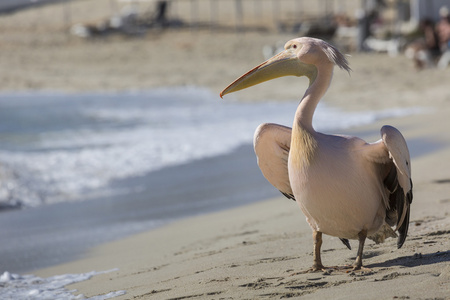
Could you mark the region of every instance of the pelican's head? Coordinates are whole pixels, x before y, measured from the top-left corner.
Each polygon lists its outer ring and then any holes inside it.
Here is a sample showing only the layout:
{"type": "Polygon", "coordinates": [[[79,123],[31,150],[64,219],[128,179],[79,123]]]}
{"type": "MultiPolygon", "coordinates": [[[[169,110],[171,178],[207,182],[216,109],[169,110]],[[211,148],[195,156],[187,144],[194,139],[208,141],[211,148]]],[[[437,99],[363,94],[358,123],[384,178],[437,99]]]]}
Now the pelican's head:
{"type": "Polygon", "coordinates": [[[322,40],[308,37],[302,37],[288,41],[285,45],[285,50],[249,71],[234,81],[220,93],[221,97],[229,93],[235,92],[269,80],[284,76],[307,76],[312,83],[317,75],[318,67],[330,66],[331,68],[335,65],[349,72],[351,70],[344,55],[339,52],[335,47],[322,40]]]}

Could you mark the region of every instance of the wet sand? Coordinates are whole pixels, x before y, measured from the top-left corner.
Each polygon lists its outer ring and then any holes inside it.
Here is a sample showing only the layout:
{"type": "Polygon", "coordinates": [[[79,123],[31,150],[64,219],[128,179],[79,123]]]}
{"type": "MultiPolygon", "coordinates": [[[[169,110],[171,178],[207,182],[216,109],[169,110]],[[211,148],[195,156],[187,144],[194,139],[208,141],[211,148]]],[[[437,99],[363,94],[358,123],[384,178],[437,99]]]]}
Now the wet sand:
{"type": "MultiPolygon", "coordinates": [[[[324,101],[347,110],[375,110],[393,107],[422,107],[427,113],[382,121],[348,131],[362,134],[369,141],[379,140],[379,128],[384,124],[391,124],[402,131],[407,141],[413,141],[411,152],[419,153],[412,160],[414,195],[409,236],[402,249],[397,250],[393,238],[380,245],[366,243],[364,262],[371,272],[342,272],[302,274],[312,263],[312,244],[311,231],[296,204],[281,197],[234,209],[183,220],[166,226],[94,248],[79,260],[34,272],[39,276],[119,269],[68,287],[88,296],[126,289],[127,294],[117,299],[149,298],[162,299],[205,298],[250,299],[299,297],[321,299],[326,298],[389,299],[398,298],[423,299],[430,298],[447,299],[450,292],[450,215],[450,173],[448,169],[450,158],[450,87],[450,69],[442,71],[433,69],[416,72],[411,62],[402,56],[392,58],[382,54],[353,54],[349,59],[353,71],[350,76],[338,69],[324,101]]],[[[52,90],[77,91],[150,89],[154,87],[188,85],[204,86],[217,93],[235,78],[262,61],[262,47],[296,37],[288,34],[247,32],[243,34],[224,32],[212,34],[208,31],[170,31],[133,39],[118,37],[89,41],[69,37],[60,30],[63,24],[57,24],[48,31],[33,27],[34,14],[48,16],[55,7],[47,7],[34,11],[27,11],[0,18],[0,25],[7,30],[0,33],[0,41],[6,54],[0,58],[2,90],[52,90]]],[[[283,78],[245,91],[229,98],[245,101],[299,99],[307,84],[306,79],[283,78]]],[[[323,261],[328,266],[350,264],[356,256],[356,249],[349,251],[335,238],[324,236],[323,261]]],[[[240,174],[222,175],[236,177],[240,174]]]]}

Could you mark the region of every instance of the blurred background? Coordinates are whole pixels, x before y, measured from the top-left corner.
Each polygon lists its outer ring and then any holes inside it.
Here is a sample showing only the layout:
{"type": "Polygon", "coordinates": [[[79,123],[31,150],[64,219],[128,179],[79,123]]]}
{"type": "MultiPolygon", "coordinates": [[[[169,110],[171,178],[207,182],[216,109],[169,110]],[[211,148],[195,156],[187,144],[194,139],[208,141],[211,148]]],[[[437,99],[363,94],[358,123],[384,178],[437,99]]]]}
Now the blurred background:
{"type": "Polygon", "coordinates": [[[287,32],[297,35],[319,36],[331,38],[350,51],[360,50],[391,51],[400,51],[418,35],[424,34],[424,26],[431,24],[440,43],[444,43],[446,31],[441,23],[449,16],[449,2],[445,0],[321,0],[317,1],[299,0],[132,0],[101,0],[97,1],[79,0],[1,0],[0,8],[4,16],[9,15],[10,22],[2,19],[2,29],[14,34],[18,30],[31,30],[34,34],[51,31],[68,34],[84,38],[104,37],[113,35],[134,36],[142,36],[168,30],[199,30],[247,32],[251,31],[272,32],[287,32]],[[18,13],[23,22],[11,20],[19,17],[18,13]]]}
{"type": "Polygon", "coordinates": [[[275,81],[221,100],[217,94],[232,80],[281,50],[287,40],[300,36],[324,38],[349,55],[353,76],[337,71],[332,85],[316,115],[318,129],[326,131],[341,130],[386,118],[421,112],[424,99],[433,99],[433,103],[446,103],[450,98],[448,85],[450,53],[449,0],[187,0],[158,1],[154,0],[0,0],[0,226],[1,251],[0,270],[27,271],[66,260],[99,243],[159,226],[180,218],[278,196],[278,192],[260,175],[252,149],[252,133],[261,122],[275,122],[290,126],[298,102],[308,82],[292,78],[275,81]]]}

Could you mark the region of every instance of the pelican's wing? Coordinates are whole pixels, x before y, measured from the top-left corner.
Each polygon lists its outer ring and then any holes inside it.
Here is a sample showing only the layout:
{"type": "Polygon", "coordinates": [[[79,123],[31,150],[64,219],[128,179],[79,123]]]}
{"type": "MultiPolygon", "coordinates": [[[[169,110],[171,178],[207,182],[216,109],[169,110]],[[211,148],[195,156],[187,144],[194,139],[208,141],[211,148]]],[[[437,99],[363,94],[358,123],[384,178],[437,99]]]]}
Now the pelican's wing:
{"type": "Polygon", "coordinates": [[[412,190],[411,169],[410,154],[405,140],[401,133],[395,128],[391,126],[383,126],[381,130],[382,139],[376,143],[369,145],[370,153],[368,153],[369,157],[374,161],[384,165],[385,172],[383,180],[385,187],[389,192],[389,197],[386,210],[387,215],[386,220],[389,225],[396,225],[396,229],[399,233],[397,244],[398,248],[402,247],[407,235],[409,225],[410,207],[413,197],[412,190]]]}
{"type": "Polygon", "coordinates": [[[290,199],[295,200],[290,184],[288,172],[288,160],[291,138],[291,128],[275,124],[269,124],[265,123],[260,125],[256,130],[254,136],[254,148],[258,165],[261,170],[264,177],[285,196],[290,199]]]}
{"type": "Polygon", "coordinates": [[[389,209],[391,212],[396,210],[397,214],[397,229],[399,233],[399,236],[397,244],[398,248],[401,248],[406,238],[409,226],[410,208],[413,196],[412,191],[411,168],[410,154],[405,140],[401,133],[395,128],[391,126],[383,126],[381,130],[382,139],[389,153],[389,157],[392,161],[395,167],[392,167],[385,179],[384,182],[390,193],[389,202],[389,209]]]}
{"type": "MultiPolygon", "coordinates": [[[[257,162],[265,178],[286,197],[295,201],[296,201],[291,188],[288,172],[288,160],[290,148],[291,136],[291,128],[275,124],[269,124],[265,123],[260,125],[255,132],[254,139],[254,148],[257,158],[257,162]]],[[[342,242],[347,248],[351,250],[351,247],[348,239],[340,238],[342,242]]]]}

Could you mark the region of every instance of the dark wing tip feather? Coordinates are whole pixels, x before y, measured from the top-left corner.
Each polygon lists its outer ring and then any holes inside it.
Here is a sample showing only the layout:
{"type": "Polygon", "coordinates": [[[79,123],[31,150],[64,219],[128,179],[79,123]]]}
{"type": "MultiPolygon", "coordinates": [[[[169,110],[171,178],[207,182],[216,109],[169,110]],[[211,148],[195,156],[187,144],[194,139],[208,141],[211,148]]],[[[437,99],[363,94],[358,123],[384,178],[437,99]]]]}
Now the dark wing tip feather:
{"type": "Polygon", "coordinates": [[[397,175],[397,171],[393,165],[384,180],[384,183],[390,194],[389,199],[389,207],[386,211],[386,222],[392,226],[396,223],[397,229],[399,236],[397,242],[397,247],[400,248],[402,247],[406,239],[408,231],[409,226],[410,214],[410,205],[412,202],[413,195],[412,192],[412,181],[410,180],[411,185],[411,189],[405,194],[403,188],[399,185],[397,175]]]}
{"type": "Polygon", "coordinates": [[[406,198],[407,203],[406,204],[406,212],[404,220],[398,230],[399,234],[397,245],[398,249],[400,249],[403,245],[406,239],[409,227],[410,217],[410,205],[412,202],[413,197],[412,188],[412,181],[411,183],[411,190],[407,193],[406,198]]]}
{"type": "Polygon", "coordinates": [[[351,250],[351,246],[348,239],[343,238],[339,238],[346,247],[350,250],[351,250]]]}
{"type": "Polygon", "coordinates": [[[397,248],[400,249],[403,245],[406,239],[409,227],[410,213],[410,209],[409,204],[408,206],[404,221],[398,230],[399,234],[399,236],[397,242],[397,248]]]}
{"type": "Polygon", "coordinates": [[[295,197],[293,196],[295,195],[290,194],[280,191],[285,197],[294,201],[296,201],[295,197]]]}
{"type": "Polygon", "coordinates": [[[411,189],[407,194],[407,199],[409,204],[411,204],[413,199],[413,190],[412,192],[413,187],[413,183],[411,179],[410,180],[411,189]]]}

